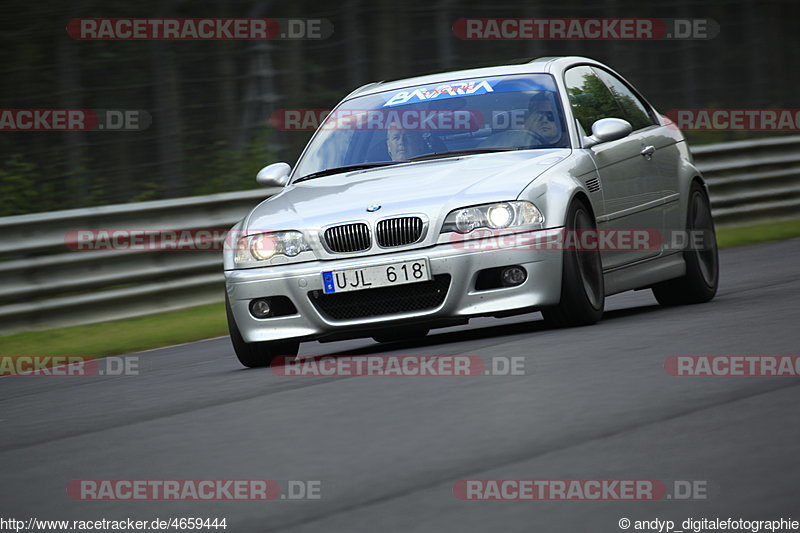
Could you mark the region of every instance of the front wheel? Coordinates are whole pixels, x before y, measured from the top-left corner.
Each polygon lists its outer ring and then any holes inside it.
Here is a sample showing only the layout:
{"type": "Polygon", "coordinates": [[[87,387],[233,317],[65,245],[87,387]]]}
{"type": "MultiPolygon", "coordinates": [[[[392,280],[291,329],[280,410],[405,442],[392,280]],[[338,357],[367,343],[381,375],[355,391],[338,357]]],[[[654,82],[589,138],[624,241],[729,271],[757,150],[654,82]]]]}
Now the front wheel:
{"type": "Polygon", "coordinates": [[[249,343],[244,340],[237,326],[231,309],[229,300],[226,293],[225,301],[226,307],[226,313],[231,342],[239,362],[245,367],[252,368],[269,366],[274,359],[279,356],[283,356],[296,357],[299,350],[299,343],[295,341],[279,341],[259,342],[249,343]]]}
{"type": "Polygon", "coordinates": [[[590,211],[582,201],[574,201],[568,210],[565,228],[566,233],[564,242],[571,242],[576,244],[565,246],[563,253],[561,296],[559,305],[542,309],[542,315],[548,324],[558,327],[580,326],[594,324],[602,318],[604,307],[604,279],[600,254],[598,249],[581,249],[577,244],[583,240],[579,237],[583,232],[596,231],[596,224],[590,211]]]}
{"type": "Polygon", "coordinates": [[[687,249],[683,252],[687,270],[683,277],[662,282],[652,287],[653,294],[661,305],[668,306],[703,303],[711,300],[716,295],[718,284],[718,252],[712,215],[709,200],[702,186],[695,181],[691,186],[687,214],[687,238],[689,242],[687,249]]]}

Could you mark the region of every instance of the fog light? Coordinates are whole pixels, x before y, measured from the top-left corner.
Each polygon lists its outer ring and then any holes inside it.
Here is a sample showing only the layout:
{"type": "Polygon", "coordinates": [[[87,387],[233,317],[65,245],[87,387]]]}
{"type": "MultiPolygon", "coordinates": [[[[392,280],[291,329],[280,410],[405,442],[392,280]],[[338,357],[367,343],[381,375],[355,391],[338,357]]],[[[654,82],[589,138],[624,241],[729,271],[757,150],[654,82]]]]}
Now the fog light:
{"type": "Polygon", "coordinates": [[[271,311],[269,303],[267,299],[262,298],[258,299],[252,300],[249,306],[251,314],[256,318],[261,319],[269,317],[271,311]]]}
{"type": "Polygon", "coordinates": [[[524,268],[517,266],[514,266],[503,269],[502,274],[502,282],[504,286],[516,286],[522,284],[526,280],[527,274],[524,268]]]}

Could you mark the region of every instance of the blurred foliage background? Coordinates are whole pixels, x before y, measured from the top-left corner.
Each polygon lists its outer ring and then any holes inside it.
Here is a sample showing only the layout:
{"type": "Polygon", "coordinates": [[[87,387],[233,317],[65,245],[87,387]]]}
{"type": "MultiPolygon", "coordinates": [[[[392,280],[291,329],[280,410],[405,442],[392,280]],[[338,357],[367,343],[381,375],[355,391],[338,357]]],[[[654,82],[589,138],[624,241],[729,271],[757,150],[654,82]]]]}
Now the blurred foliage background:
{"type": "MultiPolygon", "coordinates": [[[[585,55],[607,63],[628,78],[661,111],[683,108],[796,108],[800,49],[797,26],[800,4],[795,0],[679,0],[669,1],[597,0],[593,2],[530,0],[522,3],[446,0],[412,1],[360,0],[326,3],[303,0],[282,1],[78,0],[63,2],[43,0],[28,3],[3,1],[0,58],[2,108],[145,109],[154,117],[152,127],[142,132],[0,133],[0,216],[254,188],[254,174],[266,164],[282,159],[293,164],[311,133],[279,131],[270,127],[267,119],[276,109],[329,109],[350,91],[368,82],[446,70],[505,63],[517,59],[556,55],[585,55]],[[296,17],[329,19],[335,30],[326,40],[227,41],[75,41],[68,36],[65,27],[71,18],[111,18],[116,17],[242,17],[296,17]],[[673,41],[463,41],[453,35],[452,23],[461,17],[609,18],[613,17],[710,18],[720,23],[720,34],[712,40],[673,41]]],[[[749,135],[716,132],[690,135],[691,142],[717,142],[749,135]]]]}

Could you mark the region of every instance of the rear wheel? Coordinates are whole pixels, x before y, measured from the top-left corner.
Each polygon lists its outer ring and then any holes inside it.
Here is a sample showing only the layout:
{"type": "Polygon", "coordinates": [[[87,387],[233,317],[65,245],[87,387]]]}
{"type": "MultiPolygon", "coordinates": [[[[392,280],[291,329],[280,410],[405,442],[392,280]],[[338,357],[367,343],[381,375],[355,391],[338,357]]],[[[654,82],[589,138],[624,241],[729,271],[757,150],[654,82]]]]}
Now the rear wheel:
{"type": "Polygon", "coordinates": [[[226,313],[230,337],[234,350],[239,361],[242,365],[249,368],[264,367],[269,365],[277,356],[284,356],[295,357],[299,350],[299,342],[293,341],[280,341],[258,342],[251,343],[245,342],[236,324],[230,305],[229,300],[226,293],[225,301],[226,307],[226,313]]]}
{"type": "Polygon", "coordinates": [[[565,242],[575,242],[575,246],[565,246],[563,253],[561,295],[560,304],[541,310],[546,323],[556,327],[580,326],[594,324],[602,318],[604,306],[604,280],[599,249],[582,249],[576,244],[584,240],[579,237],[584,231],[596,231],[596,225],[592,214],[583,202],[579,200],[573,202],[567,213],[565,242]]]}
{"type": "Polygon", "coordinates": [[[718,252],[713,221],[709,200],[702,186],[695,181],[691,186],[687,216],[687,249],[683,252],[686,265],[686,273],[683,277],[659,283],[651,288],[659,304],[667,306],[702,303],[709,301],[716,295],[718,284],[718,252]],[[699,238],[695,243],[695,235],[699,238]]]}

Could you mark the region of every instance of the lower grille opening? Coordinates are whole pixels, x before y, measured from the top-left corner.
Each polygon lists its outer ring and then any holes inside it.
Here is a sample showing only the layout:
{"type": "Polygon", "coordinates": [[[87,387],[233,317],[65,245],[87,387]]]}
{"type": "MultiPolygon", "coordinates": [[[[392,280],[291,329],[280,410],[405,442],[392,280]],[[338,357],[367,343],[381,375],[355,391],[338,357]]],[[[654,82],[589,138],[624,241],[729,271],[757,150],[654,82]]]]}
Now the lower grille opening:
{"type": "Polygon", "coordinates": [[[480,271],[477,277],[475,285],[475,290],[480,291],[493,289],[502,287],[502,280],[501,276],[502,268],[491,268],[480,271]]]}
{"type": "Polygon", "coordinates": [[[386,287],[334,294],[325,294],[320,290],[310,291],[308,295],[311,302],[319,312],[328,318],[336,320],[345,320],[403,313],[437,308],[444,302],[450,284],[451,276],[447,274],[441,274],[428,281],[391,287],[386,287]]]}

